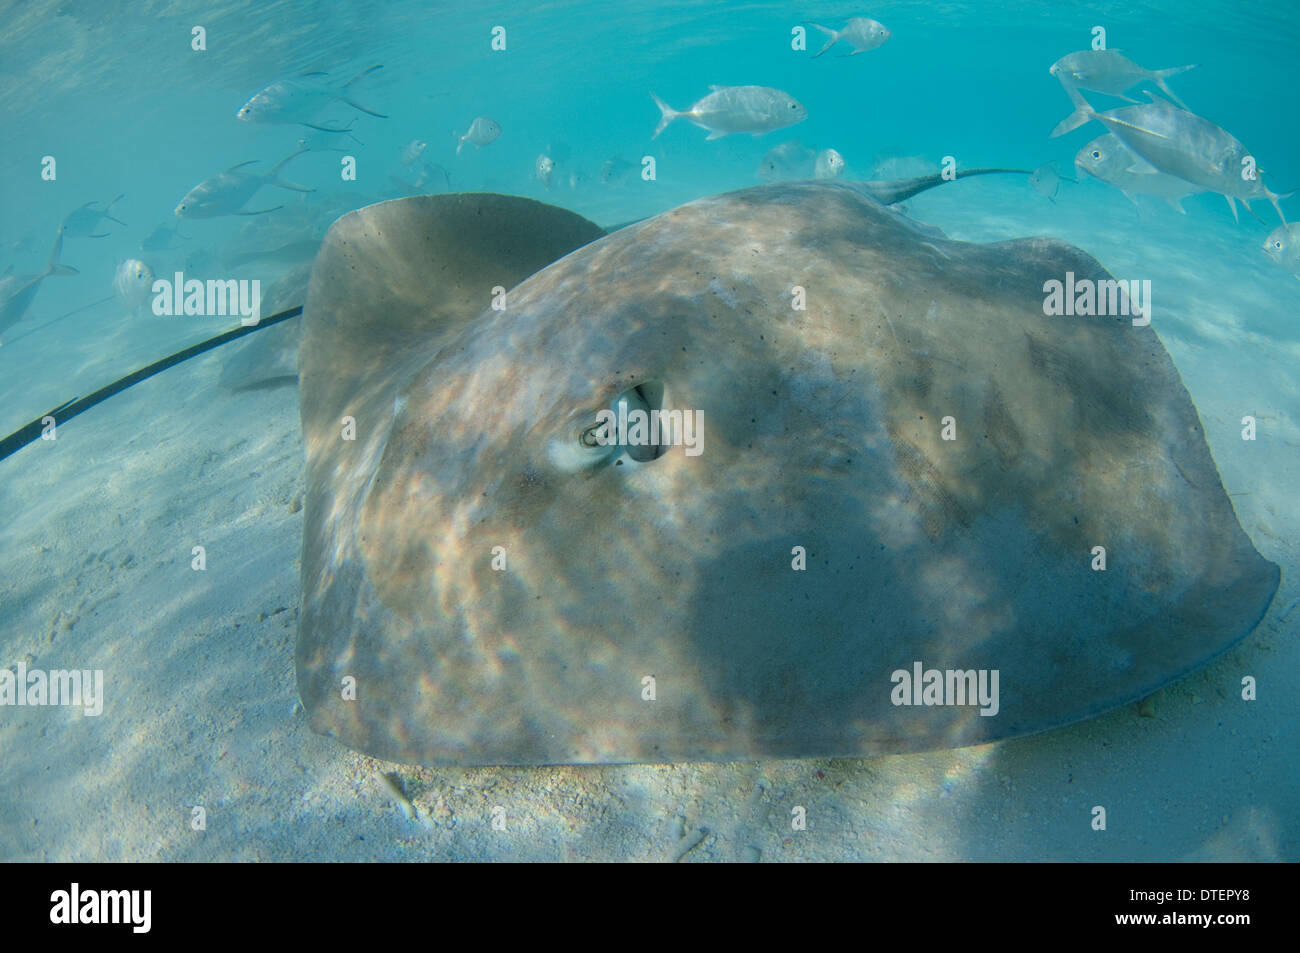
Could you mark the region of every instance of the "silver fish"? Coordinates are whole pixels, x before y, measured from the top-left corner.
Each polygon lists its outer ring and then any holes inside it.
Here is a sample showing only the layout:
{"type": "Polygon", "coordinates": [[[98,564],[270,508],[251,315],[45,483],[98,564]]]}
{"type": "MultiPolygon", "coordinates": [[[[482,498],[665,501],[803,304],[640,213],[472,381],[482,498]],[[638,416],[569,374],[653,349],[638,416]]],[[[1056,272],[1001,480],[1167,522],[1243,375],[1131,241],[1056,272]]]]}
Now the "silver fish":
{"type": "Polygon", "coordinates": [[[542,183],[545,188],[550,188],[555,168],[555,161],[545,154],[539,154],[536,159],[535,164],[535,177],[542,183]]]}
{"type": "Polygon", "coordinates": [[[846,164],[841,154],[836,149],[825,149],[817,154],[814,166],[814,177],[819,179],[836,178],[843,174],[846,164]]]}
{"type": "Polygon", "coordinates": [[[1149,104],[1129,106],[1097,114],[1077,90],[1067,90],[1076,106],[1076,111],[1060,123],[1051,135],[1058,136],[1089,121],[1099,121],[1129,149],[1157,170],[1225,196],[1235,220],[1238,216],[1234,198],[1239,199],[1249,208],[1249,200],[1266,199],[1273,204],[1281,220],[1286,221],[1277,199],[1287,196],[1269,191],[1258,174],[1252,179],[1242,178],[1243,162],[1252,153],[1232,135],[1212,122],[1148,94],[1149,104]]]}
{"type": "Polygon", "coordinates": [[[1147,194],[1161,198],[1181,214],[1187,214],[1180,201],[1187,196],[1205,191],[1181,179],[1161,172],[1152,167],[1145,169],[1138,165],[1139,171],[1134,171],[1135,164],[1145,163],[1112,134],[1108,133],[1093,140],[1079,150],[1074,161],[1075,168],[1117,188],[1137,207],[1136,194],[1147,194]]]}
{"type": "Polygon", "coordinates": [[[23,319],[44,279],[51,276],[69,276],[78,274],[77,269],[59,263],[64,231],[60,229],[56,236],[45,270],[38,275],[22,277],[9,274],[0,279],[0,334],[23,319]]]}
{"type": "Polygon", "coordinates": [[[1100,92],[1135,102],[1126,95],[1127,90],[1142,82],[1152,82],[1183,109],[1187,108],[1166,84],[1165,79],[1196,68],[1195,64],[1154,71],[1145,69],[1115,50],[1083,50],[1066,55],[1049,67],[1049,72],[1059,80],[1069,93],[1072,88],[1100,92]]]}
{"type": "Polygon", "coordinates": [[[114,289],[130,313],[137,314],[142,311],[151,294],[155,277],[151,268],[139,259],[127,259],[119,265],[114,276],[114,289]]]}
{"type": "Polygon", "coordinates": [[[854,49],[852,53],[843,54],[844,58],[874,49],[882,45],[891,37],[891,33],[884,25],[873,19],[862,17],[856,17],[848,20],[844,28],[838,31],[813,23],[809,24],[830,38],[813,58],[820,57],[840,41],[848,42],[854,49]]]}
{"type": "Polygon", "coordinates": [[[477,148],[481,148],[494,142],[501,134],[501,128],[496,121],[488,117],[479,117],[474,120],[466,133],[462,136],[458,136],[458,142],[456,152],[460,154],[466,142],[474,144],[477,148]]]}
{"type": "Polygon", "coordinates": [[[188,237],[179,232],[178,224],[170,222],[165,222],[160,224],[138,244],[141,251],[157,251],[168,250],[176,247],[174,242],[176,238],[188,240],[188,237]]]}
{"type": "Polygon", "coordinates": [[[652,92],[651,96],[661,111],[661,119],[651,138],[656,138],[674,119],[683,118],[711,132],[707,141],[736,133],[749,133],[756,136],[801,122],[807,118],[807,109],[789,94],[774,88],[758,86],[709,86],[711,92],[684,111],[674,110],[652,92]]]}
{"type": "Polygon", "coordinates": [[[817,154],[813,149],[804,146],[799,138],[795,138],[771,148],[762,158],[757,174],[759,178],[765,182],[806,179],[812,177],[817,154]]]}
{"type": "Polygon", "coordinates": [[[97,202],[89,202],[67,215],[63,221],[62,232],[65,237],[107,237],[110,232],[95,233],[100,223],[105,218],[122,225],[126,224],[112,215],[111,210],[125,195],[119,195],[101,209],[94,207],[101,204],[97,202]]]}
{"type": "Polygon", "coordinates": [[[410,167],[420,158],[428,143],[418,139],[414,139],[403,147],[400,154],[400,160],[403,166],[410,167]]]}
{"type": "Polygon", "coordinates": [[[628,161],[621,156],[616,156],[605,161],[601,167],[600,179],[602,183],[607,185],[616,183],[631,177],[633,173],[640,168],[639,164],[628,161]]]}
{"type": "Polygon", "coordinates": [[[240,211],[243,207],[263,185],[273,185],[300,192],[312,192],[316,189],[295,185],[279,178],[278,173],[290,161],[308,149],[301,148],[278,163],[267,173],[262,175],[236,171],[258,160],[250,160],[238,164],[217,175],[204,180],[189,191],[176,207],[173,213],[180,218],[208,218],[229,215],[255,215],[277,210],[280,206],[254,211],[240,211]]]}
{"type": "Polygon", "coordinates": [[[391,181],[395,184],[404,192],[409,195],[430,193],[435,187],[447,190],[451,189],[450,174],[445,168],[435,163],[421,162],[415,167],[417,174],[413,180],[395,175],[390,176],[391,181]]]}
{"type": "Polygon", "coordinates": [[[1040,166],[1029,175],[1029,183],[1031,187],[1055,203],[1055,197],[1058,193],[1062,179],[1072,182],[1077,181],[1066,176],[1062,176],[1057,169],[1055,159],[1040,166]]]}
{"type": "Polygon", "coordinates": [[[1262,247],[1263,254],[1300,280],[1300,224],[1280,225],[1270,233],[1262,247]]]}
{"type": "Polygon", "coordinates": [[[335,132],[341,131],[336,127],[315,126],[309,121],[322,109],[334,102],[340,101],[360,111],[379,118],[389,118],[384,114],[372,110],[350,98],[345,91],[356,82],[373,71],[382,68],[382,63],[368,68],[337,87],[330,86],[318,78],[328,74],[320,72],[307,73],[295,78],[277,80],[256,93],[237,111],[237,118],[244,122],[277,124],[296,123],[335,132]]]}

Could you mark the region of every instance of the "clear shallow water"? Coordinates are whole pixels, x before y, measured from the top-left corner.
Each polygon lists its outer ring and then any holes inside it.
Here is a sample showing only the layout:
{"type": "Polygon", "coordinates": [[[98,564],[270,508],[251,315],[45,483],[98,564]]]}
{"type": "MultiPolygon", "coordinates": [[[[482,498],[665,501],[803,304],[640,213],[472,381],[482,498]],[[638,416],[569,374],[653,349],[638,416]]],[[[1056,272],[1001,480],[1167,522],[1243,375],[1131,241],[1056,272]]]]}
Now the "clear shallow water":
{"type": "MultiPolygon", "coordinates": [[[[1056,141],[1046,135],[1070,107],[1047,67],[1059,56],[1085,46],[1094,23],[1107,26],[1110,44],[1150,69],[1200,63],[1170,83],[1191,107],[1250,146],[1277,192],[1300,184],[1300,105],[1293,65],[1300,48],[1300,16],[1294,3],[1108,4],[1063,14],[1060,4],[817,4],[814,19],[833,26],[862,13],[887,23],[894,37],[880,49],[848,59],[791,52],[790,28],[811,12],[767,4],[564,3],[547,5],[321,4],[87,3],[0,5],[0,242],[0,267],[37,271],[63,215],[86,202],[122,195],[108,239],[67,239],[62,259],[82,273],[45,282],[20,333],[112,294],[113,269],[126,257],[142,257],[162,276],[319,230],[344,209],[401,194],[391,183],[402,146],[416,138],[429,142],[423,158],[447,168],[453,190],[495,190],[553,201],[606,226],[661,211],[699,196],[754,185],[761,156],[788,138],[841,151],[853,176],[868,177],[877,158],[954,155],[962,166],[1035,166],[1054,158],[1067,171],[1076,149],[1101,130],[1092,125],[1056,141]],[[294,151],[301,127],[242,125],[234,113],[258,89],[280,77],[315,69],[341,80],[378,61],[385,68],[356,85],[356,99],[391,116],[384,121],[335,106],[324,115],[355,123],[358,181],[340,182],[337,153],[314,153],[293,160],[285,177],[318,190],[306,196],[266,187],[247,206],[287,205],[281,214],[182,223],[187,240],[167,254],[143,254],[137,244],[197,181],[250,158],[266,167],[294,151]],[[809,120],[789,130],[705,142],[705,132],[680,120],[652,143],[657,114],[650,92],[683,109],[716,84],[763,84],[788,90],[809,108],[809,120]],[[658,181],[602,185],[600,166],[614,156],[633,159],[656,156],[658,181]],[[454,137],[484,113],[502,124],[500,141],[456,157],[454,137]],[[548,190],[533,175],[538,153],[569,150],[548,190]],[[508,53],[489,51],[489,28],[507,27],[508,53]],[[42,155],[56,156],[59,179],[46,183],[38,176],[42,155]],[[206,26],[208,50],[190,50],[190,28],[206,26]]],[[[1249,493],[1264,509],[1243,511],[1243,523],[1269,557],[1284,564],[1296,513],[1285,488],[1296,485],[1295,443],[1298,282],[1263,258],[1257,249],[1277,217],[1264,202],[1236,225],[1219,195],[1188,198],[1185,218],[1148,199],[1140,215],[1123,197],[1095,182],[1063,183],[1055,205],[1011,178],[957,183],[908,202],[909,212],[960,239],[986,241],[1040,234],[1059,236],[1088,250],[1118,275],[1150,276],[1162,290],[1160,332],[1196,401],[1229,492],[1249,493]],[[1226,453],[1244,405],[1277,421],[1278,454],[1261,463],[1226,453]]],[[[101,303],[0,349],[0,431],[6,432],[67,399],[229,325],[218,319],[130,317],[116,300],[101,303]]],[[[143,625],[121,612],[118,625],[161,630],[202,627],[205,611],[168,603],[143,625]]],[[[138,407],[137,426],[148,427],[188,389],[182,368],[138,407]]],[[[29,492],[18,481],[40,478],[30,455],[7,460],[10,512],[29,492]]],[[[271,281],[285,270],[283,263],[252,261],[233,274],[271,281]]],[[[1273,824],[1273,855],[1285,855],[1293,820],[1273,824]]],[[[110,440],[86,470],[120,465],[110,440]]],[[[87,415],[69,428],[99,428],[119,419],[87,415]]],[[[69,550],[70,531],[45,535],[59,552],[69,550]]],[[[16,631],[26,609],[10,601],[8,621],[16,631]]],[[[1295,806],[1289,795],[1273,800],[1275,818],[1295,806]]],[[[9,536],[10,546],[42,539],[33,532],[9,536]]],[[[204,470],[196,465],[184,477],[202,487],[204,470]]],[[[115,451],[143,450],[138,433],[115,451]]],[[[203,394],[188,394],[190,412],[203,406],[203,394]]],[[[64,487],[81,472],[60,470],[64,487]]]]}
{"type": "MultiPolygon", "coordinates": [[[[666,209],[694,197],[755,184],[759,160],[773,146],[795,136],[814,148],[835,147],[847,158],[849,174],[869,178],[875,159],[891,156],[956,157],[961,167],[997,165],[1033,168],[1053,158],[1067,174],[1076,149],[1101,130],[1095,123],[1059,140],[1045,135],[1070,107],[1047,68],[1057,57],[1086,45],[1096,22],[1109,30],[1109,43],[1150,68],[1201,63],[1171,82],[1185,101],[1249,145],[1278,192],[1300,184],[1300,136],[1291,61],[1300,44],[1300,17],[1292,3],[1104,5],[1071,15],[1050,4],[881,4],[870,13],[890,26],[894,37],[879,49],[848,59],[790,51],[790,29],[807,13],[765,4],[557,3],[524,10],[505,4],[275,4],[99,3],[7,3],[0,94],[6,120],[0,133],[5,264],[30,273],[44,261],[58,221],[81,203],[126,194],[115,211],[130,227],[110,226],[106,240],[70,239],[63,256],[83,277],[47,282],[32,313],[33,325],[108,295],[117,262],[143,256],[159,274],[232,237],[249,220],[231,217],[186,223],[182,255],[142,255],[137,244],[197,181],[251,158],[264,168],[294,151],[302,126],[240,124],[233,114],[248,97],[273,79],[321,69],[339,81],[376,62],[385,67],[356,86],[357,99],[392,116],[380,121],[339,104],[323,113],[332,121],[355,121],[358,179],[340,183],[337,153],[313,153],[293,161],[285,177],[319,189],[308,198],[268,187],[245,207],[350,205],[399,194],[390,180],[403,145],[417,138],[429,143],[423,158],[447,168],[453,190],[489,189],[547,198],[607,225],[666,209]],[[703,132],[681,120],[651,143],[657,113],[649,92],[685,109],[713,84],[751,84],[784,88],[809,107],[807,122],[760,137],[734,136],[706,143],[703,132]],[[601,187],[600,168],[612,156],[635,161],[648,153],[659,160],[658,182],[601,187]],[[493,146],[456,157],[454,135],[485,113],[506,130],[493,146]],[[568,150],[548,191],[534,177],[534,160],[549,147],[568,150]],[[499,23],[507,28],[508,52],[492,53],[488,30],[499,23]],[[39,162],[47,154],[59,160],[58,181],[41,182],[39,162]],[[190,50],[190,29],[200,23],[209,32],[206,52],[190,50]]],[[[79,387],[213,331],[213,322],[151,321],[141,339],[82,355],[57,375],[79,387]]],[[[1267,229],[1252,219],[1233,227],[1219,196],[1189,199],[1188,229],[1234,230],[1248,259],[1267,229]]],[[[68,320],[61,331],[76,339],[130,334],[111,305],[68,320]]],[[[47,391],[0,358],[4,381],[21,381],[28,400],[6,403],[0,426],[40,413],[47,391]]],[[[851,4],[817,4],[816,17],[834,24],[863,11],[851,4]]],[[[1069,209],[1096,192],[1064,184],[1060,204],[1069,209]]]]}

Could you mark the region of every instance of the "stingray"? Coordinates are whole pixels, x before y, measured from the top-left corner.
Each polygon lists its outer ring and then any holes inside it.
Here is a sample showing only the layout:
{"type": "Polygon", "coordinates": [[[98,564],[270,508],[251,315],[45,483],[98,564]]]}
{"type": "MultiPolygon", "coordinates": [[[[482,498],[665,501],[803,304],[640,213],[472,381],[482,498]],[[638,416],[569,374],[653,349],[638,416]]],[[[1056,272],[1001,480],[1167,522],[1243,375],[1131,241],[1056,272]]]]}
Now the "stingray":
{"type": "Polygon", "coordinates": [[[971,245],[921,229],[877,200],[906,192],[835,181],[768,185],[693,202],[609,234],[569,211],[500,195],[438,195],[394,200],[347,213],[332,226],[313,266],[299,358],[301,413],[307,456],[297,687],[314,729],[370,755],[398,762],[465,765],[643,762],[878,755],[988,743],[1079,721],[1144,697],[1229,649],[1260,622],[1280,580],[1238,524],[1190,398],[1154,329],[1126,317],[1045,316],[1044,282],[1110,277],[1085,251],[1046,237],[971,245]],[[695,452],[675,418],[648,442],[631,421],[635,410],[694,414],[695,452]],[[996,705],[976,704],[977,685],[996,685],[996,705]]]}

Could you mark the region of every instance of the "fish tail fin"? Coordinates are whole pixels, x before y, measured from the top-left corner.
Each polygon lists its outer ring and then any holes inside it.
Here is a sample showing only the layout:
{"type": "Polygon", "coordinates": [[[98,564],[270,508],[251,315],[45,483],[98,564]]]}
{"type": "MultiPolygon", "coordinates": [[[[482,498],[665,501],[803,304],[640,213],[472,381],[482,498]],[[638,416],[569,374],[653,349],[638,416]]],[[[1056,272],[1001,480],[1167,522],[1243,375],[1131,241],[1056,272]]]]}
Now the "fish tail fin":
{"type": "Polygon", "coordinates": [[[305,140],[299,140],[300,144],[298,149],[293,153],[287,156],[275,165],[270,171],[270,175],[273,179],[277,178],[280,172],[290,161],[306,152],[311,151],[305,140]]]}
{"type": "Polygon", "coordinates": [[[1166,84],[1166,80],[1171,77],[1188,71],[1197,67],[1200,64],[1191,64],[1157,71],[1154,72],[1154,82],[1173,102],[1186,111],[1189,109],[1183,102],[1166,84]]]}
{"type": "Polygon", "coordinates": [[[383,68],[383,64],[374,64],[354,76],[341,85],[339,89],[346,89],[366,76],[379,69],[383,68]]]}
{"type": "Polygon", "coordinates": [[[341,100],[348,105],[366,114],[379,118],[389,118],[389,116],[369,108],[361,104],[349,97],[341,96],[341,100]]]}
{"type": "Polygon", "coordinates": [[[299,192],[308,193],[316,191],[315,187],[303,187],[275,176],[271,181],[272,184],[285,189],[299,192]]]}
{"type": "Polygon", "coordinates": [[[56,238],[52,246],[45,271],[45,275],[52,275],[58,273],[57,270],[66,267],[59,264],[64,234],[64,229],[61,225],[56,235],[56,238]]]}
{"type": "Polygon", "coordinates": [[[661,118],[652,136],[652,139],[657,138],[666,127],[674,120],[684,114],[675,110],[652,92],[650,95],[661,112],[661,118]]]}
{"type": "Polygon", "coordinates": [[[382,68],[384,64],[374,64],[354,76],[338,87],[339,97],[342,101],[360,111],[379,118],[390,118],[385,114],[380,113],[360,104],[342,93],[347,89],[366,76],[375,71],[382,68]]]}
{"type": "Polygon", "coordinates": [[[1076,88],[1066,85],[1065,89],[1075,106],[1075,110],[1058,124],[1052,131],[1050,135],[1054,138],[1065,134],[1096,118],[1096,113],[1081,95],[1076,88]]]}
{"type": "Polygon", "coordinates": [[[1275,193],[1265,188],[1265,195],[1276,210],[1283,225],[1288,225],[1279,203],[1279,199],[1289,198],[1295,195],[1297,190],[1293,190],[1285,193],[1275,193]]]}
{"type": "Polygon", "coordinates": [[[300,146],[298,150],[283,159],[273,167],[268,177],[268,181],[272,184],[290,190],[302,192],[314,192],[315,188],[302,187],[282,179],[279,174],[282,168],[293,159],[305,152],[311,151],[306,144],[300,146]]]}
{"type": "Polygon", "coordinates": [[[114,222],[125,226],[128,224],[110,214],[112,209],[121,199],[125,197],[125,192],[115,197],[105,208],[104,216],[114,222]]]}
{"type": "Polygon", "coordinates": [[[837,31],[828,28],[815,23],[809,23],[813,27],[829,37],[826,43],[812,58],[816,58],[827,52],[839,40],[839,35],[837,31]]]}

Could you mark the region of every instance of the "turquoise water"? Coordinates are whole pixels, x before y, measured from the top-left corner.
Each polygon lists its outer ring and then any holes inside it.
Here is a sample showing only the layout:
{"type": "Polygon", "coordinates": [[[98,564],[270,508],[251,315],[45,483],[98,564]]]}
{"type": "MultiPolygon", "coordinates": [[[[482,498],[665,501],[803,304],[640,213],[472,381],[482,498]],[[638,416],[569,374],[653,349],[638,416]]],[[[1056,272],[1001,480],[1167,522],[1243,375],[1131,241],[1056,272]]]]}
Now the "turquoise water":
{"type": "MultiPolygon", "coordinates": [[[[187,223],[184,256],[143,254],[137,245],[194,184],[238,162],[258,158],[260,171],[294,151],[303,126],[240,124],[234,113],[253,94],[275,79],[321,69],[336,83],[377,62],[384,68],[356,85],[356,99],[392,117],[379,120],[340,104],[320,114],[331,122],[354,122],[357,181],[340,182],[337,153],[314,153],[293,161],[285,177],[318,190],[305,203],[346,207],[400,194],[390,180],[403,145],[418,138],[429,144],[422,158],[447,169],[453,191],[494,190],[548,199],[608,225],[661,211],[688,199],[755,184],[759,161],[771,147],[795,137],[815,149],[834,147],[846,158],[849,177],[870,178],[881,157],[954,157],[961,169],[990,165],[1034,168],[1052,159],[1068,175],[1075,150],[1102,130],[1095,123],[1056,141],[1046,135],[1070,110],[1067,98],[1046,69],[1058,57],[1091,44],[1094,25],[1108,29],[1107,43],[1150,69],[1201,63],[1171,82],[1184,101],[1248,145],[1277,192],[1300,185],[1293,56],[1300,42],[1300,16],[1292,3],[1102,4],[1076,10],[1053,3],[973,4],[893,3],[869,11],[894,33],[883,47],[849,58],[792,51],[790,30],[805,20],[841,22],[864,12],[851,4],[818,3],[806,11],[780,4],[554,3],[535,8],[508,4],[260,4],[110,3],[88,2],[6,4],[0,165],[3,187],[5,261],[20,273],[39,270],[62,216],[83,203],[123,195],[107,239],[70,239],[63,256],[83,277],[47,282],[29,319],[34,325],[110,294],[113,271],[124,258],[143,258],[161,276],[208,245],[226,242],[249,220],[230,217],[187,223]],[[651,142],[657,114],[650,92],[684,110],[713,85],[765,85],[788,91],[808,107],[809,119],[790,129],[705,142],[703,132],[682,120],[651,142]],[[657,182],[601,187],[601,166],[615,156],[637,163],[644,154],[657,158],[657,182]],[[454,141],[478,115],[492,115],[506,131],[493,146],[456,157],[454,141]],[[535,178],[535,160],[546,150],[567,150],[548,191],[535,178]],[[207,51],[191,50],[190,32],[196,24],[207,28],[207,51]],[[57,181],[40,179],[45,155],[58,160],[57,181]],[[491,28],[506,27],[506,51],[491,50],[491,28]]],[[[78,348],[89,375],[62,368],[60,384],[77,388],[213,331],[213,322],[152,322],[126,356],[78,348]]],[[[1230,223],[1222,198],[1205,194],[1188,201],[1187,235],[1213,229],[1253,255],[1275,220],[1265,204],[1239,227],[1230,223]]],[[[59,392],[23,379],[26,401],[7,402],[0,426],[29,419],[59,392]]],[[[102,307],[62,326],[65,335],[111,331],[120,318],[102,307]]],[[[1061,213],[1114,196],[1091,181],[1078,190],[1065,183],[1061,213]]],[[[302,204],[298,195],[265,188],[246,208],[302,204]]],[[[1122,102],[1093,93],[1098,109],[1122,102]]],[[[1133,246],[1149,241],[1135,222],[1133,246]]],[[[6,365],[6,382],[24,377],[6,365]]],[[[809,27],[813,51],[822,38],[809,27]]]]}
{"type": "MultiPolygon", "coordinates": [[[[427,143],[419,159],[447,172],[429,191],[492,191],[538,198],[609,226],[654,215],[696,198],[761,184],[757,171],[767,151],[790,139],[843,154],[849,179],[874,179],[882,169],[918,175],[952,155],[960,167],[1036,168],[1053,159],[1068,176],[1078,147],[1104,131],[1094,123],[1056,140],[1047,135],[1072,107],[1048,66],[1091,43],[1093,26],[1105,26],[1108,44],[1151,70],[1199,63],[1169,83],[1190,108],[1245,142],[1277,193],[1300,187],[1299,7],[1292,0],[1252,3],[812,3],[355,3],[13,2],[0,5],[0,268],[38,273],[64,217],[85,203],[121,196],[104,238],[66,237],[60,259],[80,274],[48,279],[0,352],[0,435],[151,361],[231,327],[230,319],[133,314],[114,291],[114,272],[125,259],[141,259],[159,276],[259,278],[268,287],[311,256],[258,257],[257,252],[315,239],[346,210],[407,194],[393,179],[414,176],[400,154],[413,139],[427,143]],[[269,82],[316,70],[338,84],[374,64],[383,64],[349,91],[382,119],[335,102],[314,119],[351,124],[345,152],[310,152],[291,161],[283,176],[313,193],[263,187],[245,208],[285,207],[265,215],[182,221],[176,247],[149,253],[139,244],[198,182],[249,159],[260,172],[294,152],[306,127],[240,123],[235,112],[269,82]],[[775,86],[803,102],[809,119],[788,129],[707,141],[705,131],[681,119],[652,140],[659,114],[650,93],[684,110],[715,84],[775,86]],[[823,39],[810,27],[806,51],[791,49],[792,29],[809,20],[835,27],[866,14],[892,30],[884,46],[852,57],[811,56],[823,39]],[[456,153],[456,143],[477,116],[491,116],[503,130],[497,142],[456,153]],[[601,180],[606,161],[655,159],[656,179],[601,180]],[[535,160],[545,153],[557,161],[549,187],[538,179],[535,160]],[[344,154],[356,158],[356,180],[339,177],[344,154]],[[206,29],[206,50],[191,49],[193,27],[206,29]],[[493,27],[505,27],[505,51],[491,49],[493,27]],[[58,164],[54,180],[41,177],[46,155],[58,164]]],[[[907,212],[958,239],[983,242],[1046,234],[1080,245],[1117,275],[1152,278],[1161,292],[1158,328],[1199,410],[1222,477],[1255,544],[1284,570],[1274,613],[1293,605],[1296,464],[1300,282],[1259,253],[1278,216],[1265,201],[1235,223],[1221,195],[1188,197],[1185,217],[1147,197],[1139,210],[1100,181],[1062,182],[1054,202],[1010,176],[951,183],[907,202],[907,212]],[[1237,455],[1233,443],[1243,412],[1273,423],[1270,438],[1256,458],[1237,455]]],[[[208,402],[220,364],[215,359],[171,371],[115,417],[91,413],[68,424],[60,442],[94,430],[95,447],[44,473],[32,447],[0,464],[1,556],[51,581],[26,580],[0,610],[13,655],[43,655],[76,606],[85,631],[176,638],[227,617],[222,599],[172,600],[166,581],[87,575],[76,520],[106,524],[127,549],[146,549],[192,502],[205,513],[238,491],[207,480],[200,456],[157,458],[158,518],[138,495],[129,510],[94,510],[95,487],[116,469],[145,459],[153,427],[175,439],[208,402]],[[157,614],[142,616],[126,591],[148,592],[157,614]],[[64,493],[80,500],[75,520],[57,518],[64,493]],[[80,595],[57,594],[75,576],[80,595]]],[[[1166,819],[1173,855],[1146,841],[1101,856],[1062,833],[1044,849],[1006,846],[1031,842],[1050,788],[1026,781],[1025,829],[987,841],[968,831],[961,857],[1296,858],[1297,774],[1266,753],[1296,711],[1274,697],[1254,723],[1249,761],[1226,759],[1242,782],[1201,818],[1210,776],[1166,819]]],[[[8,831],[15,857],[239,857],[236,848],[158,847],[136,817],[113,844],[8,831]]],[[[272,457],[291,474],[301,448],[260,443],[262,422],[294,419],[294,395],[280,388],[241,399],[228,426],[250,426],[237,480],[255,482],[272,457]]],[[[282,560],[250,556],[236,586],[245,594],[274,575],[274,596],[238,603],[245,619],[293,604],[297,525],[280,522],[282,560]]],[[[1279,686],[1297,685],[1293,614],[1266,624],[1267,649],[1240,662],[1253,674],[1266,664],[1279,686]]],[[[886,848],[820,847],[809,855],[915,858],[923,853],[903,820],[874,832],[886,848]]],[[[948,796],[953,778],[982,777],[981,761],[916,768],[948,796]]],[[[921,797],[902,769],[889,769],[889,783],[861,780],[863,795],[921,797]]],[[[1068,760],[1057,749],[1003,756],[1026,771],[1050,773],[1068,760]]],[[[674,781],[635,770],[609,787],[637,787],[654,805],[674,781]]],[[[273,640],[277,690],[292,704],[291,650],[273,640]]],[[[1159,763],[1139,796],[1151,801],[1179,780],[1175,766],[1159,763]]],[[[637,845],[611,832],[609,842],[568,856],[636,856],[637,845]]],[[[727,815],[728,794],[707,775],[691,776],[712,810],[727,815]]],[[[226,528],[255,550],[271,533],[232,516],[226,528]]],[[[771,768],[778,781],[745,779],[745,785],[799,786],[796,769],[771,768]]],[[[537,850],[475,847],[466,856],[553,856],[537,850]]],[[[10,751],[34,745],[31,726],[9,728],[10,751]]],[[[99,793],[108,814],[135,817],[112,793],[99,793]]],[[[1135,765],[1153,757],[1136,736],[1124,747],[1135,765]]],[[[142,782],[131,765],[117,773],[125,791],[142,782]]],[[[1124,105],[1111,96],[1085,93],[1098,109],[1124,105]]],[[[55,795],[89,782],[68,771],[55,795]]],[[[1189,723],[1207,689],[1185,695],[1189,723]]],[[[983,775],[1008,790],[1006,765],[983,775]]],[[[270,856],[300,856],[288,837],[270,856]]],[[[1121,789],[1125,772],[1096,769],[1121,789]]],[[[1288,218],[1300,217],[1300,201],[1286,199],[1288,218]]],[[[332,756],[316,741],[309,759],[332,756]]]]}

